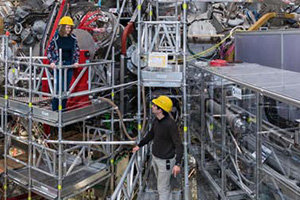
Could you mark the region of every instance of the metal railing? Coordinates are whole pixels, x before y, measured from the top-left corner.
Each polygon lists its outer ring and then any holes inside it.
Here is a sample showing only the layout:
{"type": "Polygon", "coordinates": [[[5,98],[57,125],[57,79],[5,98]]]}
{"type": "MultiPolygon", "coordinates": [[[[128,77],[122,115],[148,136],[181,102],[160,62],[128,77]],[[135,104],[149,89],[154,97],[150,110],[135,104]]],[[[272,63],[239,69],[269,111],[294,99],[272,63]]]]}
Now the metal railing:
{"type": "Polygon", "coordinates": [[[139,178],[143,173],[143,167],[147,153],[148,153],[147,148],[148,147],[144,147],[139,151],[141,152],[137,152],[132,155],[128,164],[117,186],[110,198],[107,199],[112,200],[130,200],[134,198],[136,193],[138,192],[138,184],[139,178]]]}
{"type": "Polygon", "coordinates": [[[111,70],[112,61],[104,61],[78,65],[82,68],[79,74],[67,90],[67,76],[68,70],[74,69],[76,67],[73,65],[63,65],[59,64],[55,69],[52,69],[50,65],[46,64],[41,64],[41,61],[34,57],[32,57],[32,62],[23,61],[23,59],[29,59],[20,57],[15,60],[7,60],[9,73],[8,74],[10,78],[9,79],[7,87],[11,89],[34,94],[35,95],[41,95],[50,97],[54,97],[58,98],[60,92],[62,93],[61,98],[67,98],[71,96],[79,96],[83,95],[92,94],[98,91],[97,88],[110,85],[111,74],[110,73],[105,77],[103,73],[111,70]],[[89,74],[87,82],[88,86],[85,93],[79,92],[74,92],[74,88],[78,87],[78,84],[82,78],[85,73],[89,74]],[[47,81],[50,92],[42,91],[42,81],[47,81]],[[65,87],[57,87],[57,81],[63,80],[61,84],[65,87]],[[29,88],[29,82],[33,83],[32,84],[32,88],[29,88]],[[93,82],[93,78],[97,80],[97,84],[93,82]],[[20,80],[23,83],[17,85],[20,80]]]}
{"type": "MultiPolygon", "coordinates": [[[[87,117],[79,116],[75,116],[68,122],[63,121],[63,117],[62,100],[72,97],[76,97],[84,95],[96,95],[103,91],[110,91],[115,95],[115,89],[121,89],[125,87],[136,85],[136,81],[119,85],[114,85],[114,60],[106,60],[94,63],[90,63],[79,65],[80,71],[70,87],[66,90],[67,81],[67,71],[76,66],[72,65],[62,65],[62,53],[60,49],[60,61],[56,68],[52,69],[50,65],[42,64],[44,57],[36,57],[32,56],[32,49],[30,49],[30,55],[20,57],[8,56],[9,40],[8,36],[0,36],[2,42],[1,46],[3,53],[0,58],[5,68],[5,89],[4,98],[0,100],[1,106],[1,131],[5,136],[4,159],[4,189],[7,188],[8,180],[10,178],[24,185],[28,190],[28,199],[31,199],[32,190],[48,198],[62,199],[66,195],[74,195],[77,193],[68,194],[67,189],[63,190],[63,180],[90,169],[89,173],[101,177],[89,183],[81,189],[85,189],[107,177],[109,165],[109,161],[108,157],[113,155],[113,148],[108,148],[113,145],[122,145],[135,144],[135,141],[113,141],[114,129],[108,130],[90,126],[85,126],[85,120],[96,116],[104,112],[111,112],[113,117],[114,108],[106,107],[97,107],[100,101],[95,102],[91,101],[91,108],[98,108],[99,110],[88,110],[92,114],[86,113],[87,117]],[[43,119],[35,118],[35,113],[39,108],[41,112],[47,112],[38,106],[33,106],[35,98],[43,97],[57,98],[59,106],[57,112],[50,112],[43,115],[43,119]],[[78,141],[69,141],[64,138],[63,131],[63,127],[68,123],[78,122],[83,121],[83,131],[82,138],[78,141]],[[34,138],[33,128],[35,124],[40,122],[49,124],[58,130],[57,136],[57,140],[50,140],[48,136],[39,134],[40,138],[34,138]],[[12,131],[8,121],[9,113],[14,117],[25,119],[26,123],[25,128],[28,134],[27,138],[22,137],[12,131]],[[8,151],[14,142],[21,143],[28,147],[26,161],[10,155],[8,151]],[[74,91],[83,77],[88,72],[87,86],[79,92],[74,91]],[[18,170],[8,169],[8,159],[22,165],[18,170]],[[54,181],[55,185],[48,185],[42,181],[37,176],[47,177],[47,179],[54,181]],[[91,157],[92,152],[96,151],[106,155],[96,159],[91,157]],[[49,86],[49,92],[42,91],[42,86],[44,80],[49,86]],[[55,115],[55,123],[51,123],[52,117],[49,113],[55,115]],[[14,102],[18,98],[18,105],[14,102]],[[43,188],[48,190],[43,191],[43,188]],[[41,190],[37,189],[43,187],[41,190]]],[[[7,190],[5,189],[4,198],[7,199],[7,190]]],[[[112,48],[112,58],[114,58],[114,48],[112,48]]],[[[82,112],[86,110],[78,110],[82,112]]],[[[66,112],[67,115],[71,113],[66,112]]]]}

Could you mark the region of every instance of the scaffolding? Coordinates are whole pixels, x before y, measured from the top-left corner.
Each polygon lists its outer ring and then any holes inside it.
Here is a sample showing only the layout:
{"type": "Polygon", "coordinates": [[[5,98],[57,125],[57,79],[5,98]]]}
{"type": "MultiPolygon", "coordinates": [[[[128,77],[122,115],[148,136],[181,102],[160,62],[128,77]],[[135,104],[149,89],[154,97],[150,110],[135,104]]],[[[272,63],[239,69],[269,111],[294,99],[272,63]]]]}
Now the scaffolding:
{"type": "Polygon", "coordinates": [[[118,108],[109,102],[114,100],[116,90],[136,85],[136,81],[131,82],[120,85],[115,85],[114,74],[114,48],[112,48],[112,60],[102,60],[98,62],[83,64],[79,64],[80,72],[69,88],[66,90],[66,72],[75,66],[62,65],[62,52],[59,50],[59,63],[56,69],[52,69],[50,65],[42,64],[44,57],[33,57],[31,48],[29,56],[15,57],[9,53],[9,36],[1,36],[1,61],[5,67],[5,96],[0,98],[1,116],[1,131],[4,135],[4,199],[8,198],[8,181],[10,180],[28,191],[28,199],[32,198],[32,193],[38,194],[48,199],[65,199],[80,193],[100,182],[112,176],[110,158],[114,157],[116,146],[132,144],[136,141],[114,141],[114,137],[123,138],[115,134],[113,112],[118,108]],[[97,126],[86,125],[86,121],[104,113],[111,113],[111,129],[104,129],[97,126]],[[84,102],[81,108],[63,109],[62,100],[81,96],[90,96],[88,102],[84,102]],[[65,127],[78,122],[82,123],[82,134],[77,138],[66,138],[64,134],[65,127]],[[28,137],[22,137],[14,132],[12,120],[7,121],[9,117],[14,119],[16,117],[26,122],[25,129],[28,133],[28,137]],[[15,145],[25,145],[27,150],[25,158],[16,157],[9,154],[9,148],[15,145]],[[88,90],[74,91],[84,74],[88,74],[87,86],[88,90]],[[52,126],[51,135],[34,132],[38,126],[47,125],[52,126]],[[59,103],[58,111],[54,111],[49,107],[49,103],[52,98],[57,98],[59,103]],[[96,96],[102,91],[109,91],[111,99],[96,96]],[[96,160],[92,158],[92,152],[100,152],[103,156],[96,160]],[[43,81],[48,84],[49,91],[44,91],[41,86],[43,81]],[[15,168],[9,168],[9,162],[19,166],[15,168]],[[57,138],[53,137],[57,130],[57,138]],[[93,79],[97,79],[96,84],[93,79]]]}
{"type": "Polygon", "coordinates": [[[299,73],[255,64],[245,63],[227,67],[211,67],[205,63],[201,62],[196,62],[191,64],[201,69],[202,78],[201,89],[201,127],[200,134],[195,134],[201,142],[201,147],[193,153],[197,160],[199,167],[213,189],[213,192],[222,199],[263,199],[266,192],[266,187],[276,189],[278,197],[283,199],[287,198],[296,199],[300,198],[299,188],[288,174],[287,169],[297,171],[297,163],[294,167],[287,155],[282,155],[271,146],[272,139],[268,139],[268,135],[275,137],[280,133],[281,140],[285,140],[290,146],[297,145],[299,137],[299,127],[278,128],[266,120],[264,116],[264,109],[270,106],[266,101],[266,97],[300,108],[300,101],[298,90],[295,86],[299,81],[299,73]],[[246,128],[247,124],[253,126],[250,132],[246,132],[246,128]],[[214,91],[219,91],[218,96],[220,101],[216,101],[214,91]],[[246,169],[243,169],[243,162],[247,162],[250,167],[246,169]],[[240,115],[235,113],[245,113],[248,119],[240,117],[240,115]],[[234,183],[237,187],[231,187],[229,183],[234,183]],[[273,169],[275,162],[278,170],[273,169]],[[241,109],[240,105],[247,105],[241,109]],[[288,141],[286,137],[292,138],[288,141]],[[241,141],[243,135],[243,144],[241,141]],[[219,173],[215,172],[219,169],[219,173]]]}

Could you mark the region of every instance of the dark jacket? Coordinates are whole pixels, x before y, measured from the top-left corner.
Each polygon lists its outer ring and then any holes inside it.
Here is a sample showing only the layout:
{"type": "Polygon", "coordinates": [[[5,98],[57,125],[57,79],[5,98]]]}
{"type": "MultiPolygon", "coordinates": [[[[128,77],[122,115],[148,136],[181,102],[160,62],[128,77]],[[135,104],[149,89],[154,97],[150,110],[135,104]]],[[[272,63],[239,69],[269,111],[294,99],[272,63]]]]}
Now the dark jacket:
{"type": "MultiPolygon", "coordinates": [[[[49,59],[50,63],[53,63],[58,64],[59,62],[59,51],[57,43],[58,38],[59,40],[59,35],[57,31],[51,41],[47,50],[47,58],[49,59]]],[[[72,64],[80,62],[79,61],[79,48],[76,36],[73,34],[71,34],[71,36],[74,40],[74,47],[72,51],[72,64]]]]}
{"type": "Polygon", "coordinates": [[[175,122],[171,117],[167,116],[166,116],[160,120],[156,118],[153,123],[152,128],[147,134],[140,142],[137,146],[141,147],[153,140],[152,151],[153,155],[159,158],[164,159],[170,159],[174,157],[176,155],[175,160],[176,158],[176,165],[181,165],[181,162],[183,154],[183,147],[179,133],[175,122]]]}

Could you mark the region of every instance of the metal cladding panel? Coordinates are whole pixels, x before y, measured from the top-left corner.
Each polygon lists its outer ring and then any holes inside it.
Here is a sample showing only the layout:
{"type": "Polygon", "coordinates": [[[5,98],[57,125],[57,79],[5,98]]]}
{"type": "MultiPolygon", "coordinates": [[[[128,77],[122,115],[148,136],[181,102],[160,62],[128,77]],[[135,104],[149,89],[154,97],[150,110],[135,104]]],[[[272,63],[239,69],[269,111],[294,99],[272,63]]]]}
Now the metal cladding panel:
{"type": "Polygon", "coordinates": [[[235,61],[241,61],[251,63],[255,63],[276,68],[300,72],[300,58],[299,54],[300,50],[300,31],[258,31],[260,32],[237,33],[235,40],[235,55],[236,53],[235,61]]]}
{"type": "Polygon", "coordinates": [[[283,55],[283,69],[299,72],[300,72],[300,31],[298,34],[294,34],[286,35],[283,37],[283,50],[284,48],[283,55]]]}
{"type": "Polygon", "coordinates": [[[300,73],[296,72],[268,67],[257,64],[249,63],[243,63],[239,64],[235,64],[231,66],[223,67],[204,67],[205,70],[223,78],[235,82],[239,85],[242,85],[260,93],[263,93],[264,96],[268,96],[282,102],[293,105],[300,108],[300,73]]]}
{"type": "Polygon", "coordinates": [[[280,35],[263,35],[253,34],[249,35],[243,34],[238,36],[237,34],[235,43],[236,45],[236,60],[251,63],[255,63],[268,66],[279,68],[281,67],[281,54],[280,35]]]}
{"type": "Polygon", "coordinates": [[[147,87],[180,87],[182,84],[182,80],[183,76],[182,72],[157,72],[143,71],[142,70],[141,75],[143,81],[143,85],[147,87]]]}

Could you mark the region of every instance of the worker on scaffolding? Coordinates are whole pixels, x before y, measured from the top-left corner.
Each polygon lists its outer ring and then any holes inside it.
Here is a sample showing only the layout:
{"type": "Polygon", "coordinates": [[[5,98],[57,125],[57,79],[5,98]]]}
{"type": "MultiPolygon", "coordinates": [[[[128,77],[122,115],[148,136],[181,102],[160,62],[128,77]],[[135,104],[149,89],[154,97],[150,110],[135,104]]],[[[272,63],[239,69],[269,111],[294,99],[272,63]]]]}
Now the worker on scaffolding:
{"type": "Polygon", "coordinates": [[[170,117],[169,113],[172,109],[173,105],[172,101],[169,97],[165,96],[160,96],[157,98],[152,100],[152,112],[156,118],[152,124],[152,128],[148,134],[142,139],[138,145],[133,148],[133,152],[137,151],[143,146],[147,144],[153,139],[152,152],[153,156],[152,163],[157,179],[157,187],[159,195],[159,200],[169,200],[171,190],[170,183],[171,176],[173,173],[174,177],[180,173],[180,169],[183,152],[183,148],[180,136],[175,121],[170,117]]]}
{"type": "MultiPolygon", "coordinates": [[[[57,64],[59,64],[59,49],[63,50],[62,51],[62,65],[73,65],[78,68],[79,54],[79,49],[77,39],[75,35],[72,32],[74,25],[72,18],[68,16],[63,16],[60,21],[58,29],[51,41],[49,46],[47,50],[47,56],[50,62],[51,69],[57,70],[56,82],[57,94],[59,90],[59,74],[57,69],[55,69],[57,64]]],[[[67,73],[66,88],[64,88],[64,83],[65,71],[63,70],[61,78],[61,84],[62,92],[68,90],[73,74],[73,68],[68,68],[67,73]]],[[[58,99],[54,98],[52,101],[52,110],[57,112],[58,108],[58,99]]],[[[67,99],[63,99],[62,101],[61,110],[66,108],[67,99]]]]}

